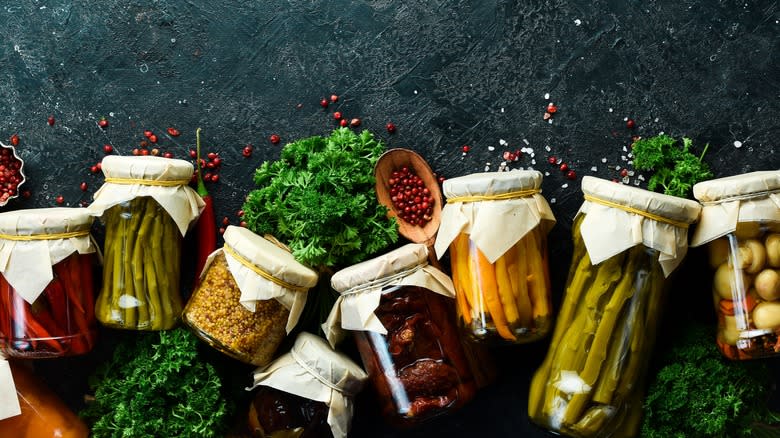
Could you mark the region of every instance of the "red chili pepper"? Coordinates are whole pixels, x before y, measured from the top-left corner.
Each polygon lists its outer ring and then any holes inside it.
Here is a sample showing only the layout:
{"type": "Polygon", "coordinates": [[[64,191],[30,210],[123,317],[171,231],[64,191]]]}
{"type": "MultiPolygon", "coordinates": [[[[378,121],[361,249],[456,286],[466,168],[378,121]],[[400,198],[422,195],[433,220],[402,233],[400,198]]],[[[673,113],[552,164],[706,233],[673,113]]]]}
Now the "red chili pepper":
{"type": "Polygon", "coordinates": [[[195,281],[196,286],[199,282],[200,274],[204,267],[208,256],[216,249],[216,220],[212,197],[208,193],[202,177],[202,172],[200,156],[200,127],[196,131],[196,146],[198,173],[197,191],[205,203],[205,206],[196,224],[197,252],[196,260],[195,281]]]}

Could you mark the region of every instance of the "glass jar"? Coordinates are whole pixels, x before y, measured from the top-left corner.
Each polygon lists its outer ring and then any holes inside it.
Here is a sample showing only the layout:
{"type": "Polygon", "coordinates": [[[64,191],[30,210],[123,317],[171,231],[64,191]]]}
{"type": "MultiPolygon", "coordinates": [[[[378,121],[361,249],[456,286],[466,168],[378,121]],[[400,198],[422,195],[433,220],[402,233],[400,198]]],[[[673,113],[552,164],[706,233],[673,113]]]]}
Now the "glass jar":
{"type": "Polygon", "coordinates": [[[694,197],[703,203],[702,218],[692,240],[692,246],[707,245],[710,265],[713,271],[712,294],[714,306],[718,319],[717,345],[722,354],[729,359],[744,360],[780,355],[780,192],[780,171],[761,171],[703,182],[694,186],[694,197]]]}
{"type": "Polygon", "coordinates": [[[290,253],[243,227],[229,226],[223,235],[224,246],[210,255],[201,275],[201,280],[184,309],[184,321],[198,337],[225,354],[247,363],[259,366],[267,364],[273,357],[279,345],[296,324],[305,303],[308,289],[316,284],[318,277],[316,272],[298,263],[290,253]]]}
{"type": "Polygon", "coordinates": [[[661,317],[667,276],[679,265],[687,251],[687,226],[697,220],[700,209],[696,202],[669,196],[586,176],[581,182],[585,200],[573,225],[573,258],[566,285],[564,299],[547,356],[532,379],[528,405],[530,420],[549,430],[572,437],[631,437],[637,434],[642,414],[643,382],[655,340],[657,325],[661,317]]]}
{"type": "Polygon", "coordinates": [[[476,342],[499,343],[525,343],[537,340],[549,333],[552,323],[550,283],[548,268],[546,235],[555,222],[553,214],[540,192],[542,174],[536,171],[478,173],[446,180],[443,187],[447,202],[442,213],[442,222],[435,245],[436,252],[440,257],[449,246],[453,281],[455,286],[459,324],[467,337],[476,342]]]}
{"type": "Polygon", "coordinates": [[[204,206],[203,200],[188,185],[194,168],[188,161],[146,156],[132,157],[108,156],[103,159],[102,169],[105,175],[105,183],[95,194],[95,201],[88,207],[92,214],[101,217],[106,229],[102,288],[96,303],[96,318],[103,324],[113,328],[139,330],[167,330],[177,325],[183,305],[180,293],[180,269],[182,237],[204,206]]]}
{"type": "Polygon", "coordinates": [[[72,412],[59,398],[42,384],[27,367],[11,363],[12,374],[22,414],[0,420],[0,436],[20,438],[88,438],[89,430],[79,417],[72,412]]]}
{"type": "Polygon", "coordinates": [[[378,395],[384,417],[395,426],[412,426],[432,417],[453,412],[472,399],[476,391],[476,385],[458,335],[455,319],[452,281],[446,274],[427,264],[427,247],[422,244],[409,244],[379,257],[339,271],[331,279],[332,286],[341,294],[326,324],[326,333],[333,345],[338,339],[336,327],[352,331],[364,366],[378,395]]]}
{"type": "Polygon", "coordinates": [[[253,437],[304,438],[346,438],[350,428],[355,396],[361,389],[367,377],[364,371],[346,356],[335,351],[321,338],[302,331],[297,338],[290,352],[281,356],[267,366],[255,371],[253,389],[257,388],[248,412],[248,431],[253,437]]]}
{"type": "Polygon", "coordinates": [[[94,311],[93,265],[96,248],[90,236],[90,229],[93,219],[84,208],[50,208],[46,209],[20,210],[0,214],[0,265],[5,266],[0,272],[0,351],[9,357],[30,358],[50,358],[83,354],[91,351],[96,340],[97,328],[94,311]]]}

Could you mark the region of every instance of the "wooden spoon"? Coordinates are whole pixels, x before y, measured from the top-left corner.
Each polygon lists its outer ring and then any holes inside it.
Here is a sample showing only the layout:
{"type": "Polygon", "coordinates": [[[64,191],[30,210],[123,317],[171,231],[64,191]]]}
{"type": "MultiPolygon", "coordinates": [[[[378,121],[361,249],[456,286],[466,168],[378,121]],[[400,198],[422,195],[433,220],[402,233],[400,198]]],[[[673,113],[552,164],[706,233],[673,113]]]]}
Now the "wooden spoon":
{"type": "Polygon", "coordinates": [[[387,151],[381,156],[375,166],[374,172],[376,180],[376,191],[379,202],[388,208],[388,217],[395,217],[399,227],[399,233],[412,242],[425,244],[429,251],[429,260],[433,266],[440,267],[432,248],[441,220],[442,196],[439,184],[433,172],[428,164],[422,157],[412,150],[400,148],[395,148],[387,151]],[[392,176],[392,172],[399,170],[404,167],[411,169],[420,177],[430,192],[430,196],[434,201],[432,219],[422,226],[410,224],[399,217],[396,211],[391,198],[389,180],[392,176]]]}

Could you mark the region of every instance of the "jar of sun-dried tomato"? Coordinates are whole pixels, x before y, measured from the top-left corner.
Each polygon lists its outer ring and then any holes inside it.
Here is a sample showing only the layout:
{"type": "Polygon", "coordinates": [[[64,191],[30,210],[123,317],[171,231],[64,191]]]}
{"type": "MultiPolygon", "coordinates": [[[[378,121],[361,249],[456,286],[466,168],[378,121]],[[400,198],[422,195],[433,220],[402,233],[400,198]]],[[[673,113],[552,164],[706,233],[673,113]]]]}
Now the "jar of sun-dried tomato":
{"type": "Polygon", "coordinates": [[[224,246],[210,255],[201,275],[201,280],[184,310],[183,319],[198,337],[225,354],[247,363],[260,366],[267,364],[284,338],[295,326],[306,302],[308,289],[317,283],[318,273],[298,263],[290,253],[268,240],[242,227],[228,226],[223,235],[224,246]]]}
{"type": "Polygon", "coordinates": [[[84,208],[47,208],[13,211],[0,214],[0,350],[9,357],[32,358],[50,358],[88,353],[94,345],[97,329],[94,311],[93,268],[96,246],[90,235],[90,229],[93,219],[84,208]]]}
{"type": "Polygon", "coordinates": [[[254,371],[254,384],[249,390],[257,388],[248,413],[249,432],[256,438],[272,437],[321,438],[346,438],[350,429],[355,397],[362,388],[367,376],[361,368],[346,356],[333,350],[323,338],[301,331],[290,351],[266,366],[254,371]]]}
{"type": "Polygon", "coordinates": [[[380,401],[385,418],[394,425],[411,426],[432,417],[451,412],[461,407],[473,397],[476,391],[476,385],[458,335],[454,313],[454,290],[452,281],[447,275],[428,264],[428,251],[424,244],[409,244],[376,258],[336,272],[331,279],[331,286],[341,294],[323,328],[331,344],[335,345],[343,334],[342,330],[350,330],[354,335],[362,361],[380,401]]]}

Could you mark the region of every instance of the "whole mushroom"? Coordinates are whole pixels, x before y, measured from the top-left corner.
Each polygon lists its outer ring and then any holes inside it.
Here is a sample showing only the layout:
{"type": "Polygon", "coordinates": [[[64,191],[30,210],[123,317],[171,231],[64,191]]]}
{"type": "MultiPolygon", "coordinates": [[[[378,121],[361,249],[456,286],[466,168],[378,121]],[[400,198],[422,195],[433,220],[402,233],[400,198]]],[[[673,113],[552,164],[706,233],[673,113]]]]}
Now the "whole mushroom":
{"type": "Polygon", "coordinates": [[[771,269],[764,269],[755,277],[754,284],[756,291],[761,298],[767,301],[773,301],[780,298],[780,274],[777,270],[771,269]]]}
{"type": "Polygon", "coordinates": [[[774,233],[768,235],[765,240],[765,246],[766,250],[767,262],[770,266],[776,268],[780,268],[780,233],[774,233]]]}
{"type": "Polygon", "coordinates": [[[755,274],[762,270],[766,263],[767,253],[765,248],[761,241],[754,239],[748,239],[739,245],[738,256],[739,267],[751,274],[755,274]]]}

